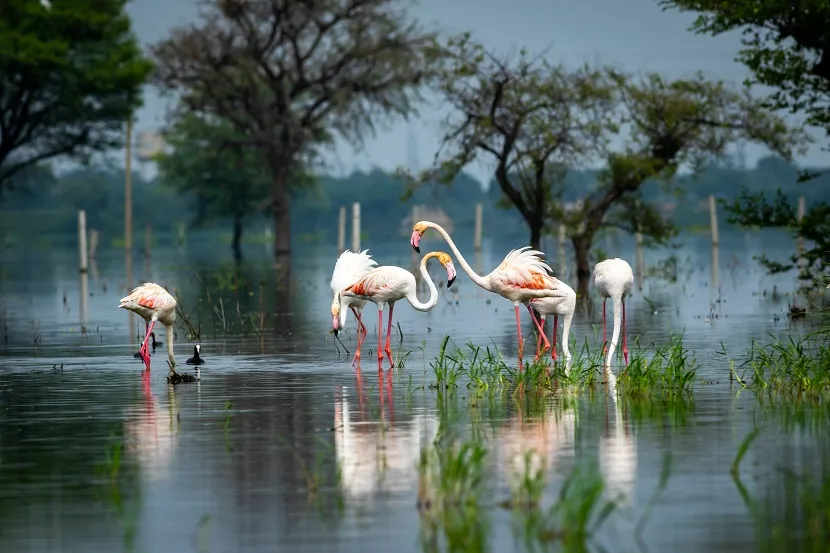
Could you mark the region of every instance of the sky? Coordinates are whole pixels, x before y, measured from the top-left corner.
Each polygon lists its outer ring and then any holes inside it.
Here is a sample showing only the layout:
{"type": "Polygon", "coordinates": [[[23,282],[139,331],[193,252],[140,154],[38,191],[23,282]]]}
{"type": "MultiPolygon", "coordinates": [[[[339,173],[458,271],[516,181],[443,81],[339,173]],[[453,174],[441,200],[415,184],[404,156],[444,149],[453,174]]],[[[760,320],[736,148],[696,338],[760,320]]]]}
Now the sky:
{"type": "MultiPolygon", "coordinates": [[[[410,11],[421,23],[452,33],[470,30],[475,39],[498,52],[510,53],[524,47],[531,51],[547,50],[549,61],[576,66],[583,63],[612,64],[634,73],[655,71],[671,78],[683,78],[702,70],[707,77],[739,84],[749,75],[746,67],[734,61],[740,46],[740,37],[736,34],[715,37],[695,35],[687,29],[696,16],[661,9],[656,0],[586,0],[567,2],[560,0],[512,0],[509,4],[499,0],[478,0],[474,3],[448,0],[423,0],[410,11]]],[[[424,168],[429,165],[440,138],[440,122],[444,114],[439,108],[422,109],[419,117],[383,129],[359,151],[350,144],[341,141],[327,158],[328,172],[338,175],[379,167],[388,170],[403,166],[424,168]]],[[[149,44],[164,38],[173,27],[195,21],[197,0],[132,0],[127,9],[133,18],[135,31],[142,43],[149,44]]],[[[165,124],[166,102],[149,86],[145,93],[145,104],[137,116],[135,131],[158,129],[165,124]]],[[[820,141],[798,160],[799,165],[830,166],[830,153],[821,151],[820,141]]],[[[466,169],[483,182],[489,182],[492,166],[480,163],[466,169]]],[[[749,166],[768,153],[762,148],[749,146],[742,151],[749,166]]]]}

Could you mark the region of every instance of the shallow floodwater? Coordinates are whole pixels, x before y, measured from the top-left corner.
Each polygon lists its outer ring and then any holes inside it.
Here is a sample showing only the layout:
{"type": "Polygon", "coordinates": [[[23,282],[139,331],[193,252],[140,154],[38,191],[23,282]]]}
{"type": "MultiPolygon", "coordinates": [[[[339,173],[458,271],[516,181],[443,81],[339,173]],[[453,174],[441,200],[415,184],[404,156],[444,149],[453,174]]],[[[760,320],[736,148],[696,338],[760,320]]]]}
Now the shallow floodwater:
{"type": "MultiPolygon", "coordinates": [[[[128,276],[122,251],[101,250],[83,284],[73,252],[6,252],[0,274],[0,302],[4,335],[0,344],[0,551],[59,551],[236,552],[273,551],[372,552],[435,550],[425,515],[418,508],[420,454],[438,437],[481,435],[486,447],[482,540],[455,551],[540,550],[524,538],[511,511],[501,508],[525,451],[536,450],[531,464],[546,475],[545,505],[554,501],[564,481],[577,467],[596,464],[608,498],[622,498],[589,545],[591,551],[759,551],[757,525],[728,469],[742,441],[759,423],[765,426],[742,460],[742,482],[750,495],[777,501],[779,469],[808,470],[822,440],[822,425],[787,426],[786,411],[771,408],[730,383],[726,352],[740,363],[752,339],[764,341],[788,331],[786,313],[791,277],[765,277],[751,257],[770,246],[750,237],[721,247],[717,287],[705,239],[677,252],[677,282],[649,276],[627,303],[629,347],[666,343],[670,333],[683,333],[684,344],[700,363],[693,399],[668,406],[611,397],[601,392],[551,398],[540,408],[506,393],[477,397],[463,386],[446,395],[435,390],[431,363],[447,333],[459,345],[496,346],[512,367],[517,353],[512,304],[477,288],[462,273],[449,291],[439,270],[433,269],[442,296],[433,312],[418,313],[403,301],[394,309],[404,337],[393,336],[395,356],[409,352],[403,368],[379,377],[376,360],[378,311],[369,304],[363,314],[369,333],[359,374],[350,365],[351,356],[337,352],[330,330],[330,274],[337,252],[327,246],[296,256],[290,274],[272,272],[265,246],[248,248],[240,273],[249,286],[234,292],[235,268],[225,247],[195,242],[183,248],[158,248],[149,259],[136,253],[128,276]],[[175,289],[193,325],[201,327],[202,381],[173,387],[166,383],[166,343],[154,352],[150,380],[142,381],[140,360],[133,358],[144,322],[116,307],[126,288],[147,279],[175,289]],[[670,462],[667,485],[658,491],[665,462],[670,462]]],[[[571,334],[578,346],[599,347],[602,335],[600,302],[595,299],[593,314],[578,313],[571,334]]],[[[414,261],[404,240],[371,249],[380,263],[410,267],[414,261]]],[[[487,244],[483,253],[468,260],[485,273],[495,267],[511,245],[487,244]]],[[[195,344],[180,319],[174,348],[181,371],[195,344]]],[[[342,340],[353,353],[355,321],[351,315],[342,340]]],[[[646,252],[647,265],[655,267],[668,253],[646,252]]],[[[634,266],[634,253],[621,244],[616,250],[634,266]]],[[[522,312],[525,335],[532,341],[530,318],[522,312]]],[[[438,242],[425,242],[425,250],[446,248],[438,242]]]]}

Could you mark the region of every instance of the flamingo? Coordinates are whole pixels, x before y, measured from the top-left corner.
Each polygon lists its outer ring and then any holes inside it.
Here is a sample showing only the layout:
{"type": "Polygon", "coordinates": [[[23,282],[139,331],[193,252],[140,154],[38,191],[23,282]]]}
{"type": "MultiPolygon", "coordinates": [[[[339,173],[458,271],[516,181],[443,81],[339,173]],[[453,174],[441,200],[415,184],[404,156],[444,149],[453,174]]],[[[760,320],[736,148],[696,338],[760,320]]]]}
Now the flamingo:
{"type": "Polygon", "coordinates": [[[167,335],[167,348],[171,374],[175,374],[175,360],[173,346],[176,301],[163,287],[154,283],[145,283],[132,290],[130,294],[120,300],[119,307],[134,312],[140,316],[148,323],[146,334],[139,351],[146,365],[146,373],[150,372],[150,359],[147,344],[155,324],[158,320],[165,326],[167,335]]]}
{"type": "Polygon", "coordinates": [[[556,361],[556,344],[558,320],[559,316],[563,316],[562,347],[566,362],[565,367],[566,375],[570,368],[571,360],[571,354],[568,347],[570,329],[576,306],[576,292],[565,283],[560,281],[561,285],[562,296],[558,297],[539,298],[530,300],[530,304],[540,316],[539,319],[541,330],[537,339],[537,359],[545,350],[540,350],[541,340],[544,336],[544,328],[546,315],[554,315],[551,353],[552,359],[556,361]]]}
{"type": "Polygon", "coordinates": [[[603,343],[605,344],[607,338],[606,325],[606,299],[612,298],[614,312],[613,329],[610,345],[607,350],[605,365],[606,372],[610,372],[611,360],[616,347],[620,332],[620,318],[622,318],[622,349],[626,365],[628,364],[628,350],[626,346],[626,337],[625,328],[626,324],[625,305],[625,297],[630,293],[634,280],[633,272],[630,266],[625,260],[617,258],[603,260],[595,265],[592,277],[593,283],[597,290],[603,297],[603,343]]]}
{"type": "Polygon", "coordinates": [[[361,358],[360,348],[368,332],[361,318],[361,313],[366,301],[353,297],[339,297],[340,292],[361,278],[377,266],[377,262],[371,259],[367,249],[357,253],[346,250],[338,257],[333,272],[330,285],[333,293],[332,308],[332,318],[333,331],[336,337],[338,332],[345,326],[347,312],[346,307],[351,309],[357,320],[357,341],[356,352],[353,358],[352,367],[361,358]]]}
{"type": "MultiPolygon", "coordinates": [[[[415,276],[408,270],[395,266],[379,266],[340,292],[341,297],[351,297],[375,303],[378,309],[378,348],[377,353],[379,370],[382,369],[383,354],[384,350],[390,363],[390,369],[395,367],[391,355],[390,340],[394,303],[405,298],[416,310],[424,312],[431,310],[437,305],[438,299],[437,289],[426,268],[428,260],[435,256],[447,271],[447,288],[451,286],[457,276],[451,257],[445,252],[430,252],[424,256],[420,264],[420,271],[429,288],[430,296],[426,303],[420,302],[417,297],[415,276]],[[385,349],[382,349],[382,330],[383,310],[388,303],[389,310],[385,349]]],[[[338,323],[338,313],[334,313],[333,325],[338,323]]],[[[339,310],[339,302],[334,301],[333,310],[339,310]]]]}
{"type": "Polygon", "coordinates": [[[522,370],[522,355],[524,342],[522,337],[519,310],[519,305],[523,304],[527,307],[547,349],[550,345],[542,330],[536,317],[528,302],[535,298],[555,298],[567,295],[562,282],[547,273],[553,271],[539,256],[542,252],[525,247],[510,251],[499,266],[486,276],[480,276],[469,266],[449,235],[440,225],[429,221],[420,221],[414,225],[411,237],[411,245],[416,252],[420,252],[419,246],[422,235],[430,228],[435,229],[449,245],[461,266],[474,283],[486,290],[500,295],[514,303],[518,335],[518,348],[519,370],[522,370]]]}

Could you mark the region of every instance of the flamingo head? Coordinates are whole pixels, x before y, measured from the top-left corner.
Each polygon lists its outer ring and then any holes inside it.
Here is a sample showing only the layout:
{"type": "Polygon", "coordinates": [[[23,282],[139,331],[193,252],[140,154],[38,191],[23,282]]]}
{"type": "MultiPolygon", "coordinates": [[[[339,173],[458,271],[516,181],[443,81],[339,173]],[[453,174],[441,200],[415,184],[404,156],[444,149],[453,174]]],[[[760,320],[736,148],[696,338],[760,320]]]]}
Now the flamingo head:
{"type": "Polygon", "coordinates": [[[425,233],[428,227],[424,221],[420,221],[414,225],[410,243],[414,250],[418,253],[420,253],[420,248],[419,246],[422,235],[425,233]]]}
{"type": "Polygon", "coordinates": [[[452,259],[447,253],[443,252],[438,252],[436,256],[439,261],[445,268],[447,272],[447,288],[449,288],[453,283],[457,276],[452,259]]]}
{"type": "Polygon", "coordinates": [[[340,327],[339,322],[339,318],[341,309],[340,302],[340,294],[334,295],[333,301],[331,306],[332,322],[332,327],[334,335],[337,336],[340,327]]]}

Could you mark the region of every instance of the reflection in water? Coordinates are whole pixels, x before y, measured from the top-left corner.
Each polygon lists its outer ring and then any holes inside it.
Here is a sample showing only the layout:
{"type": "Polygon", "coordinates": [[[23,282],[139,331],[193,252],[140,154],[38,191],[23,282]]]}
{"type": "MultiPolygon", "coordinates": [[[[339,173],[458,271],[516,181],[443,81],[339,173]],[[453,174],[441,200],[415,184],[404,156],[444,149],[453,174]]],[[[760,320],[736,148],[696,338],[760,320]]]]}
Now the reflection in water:
{"type": "MultiPolygon", "coordinates": [[[[364,409],[354,410],[355,398],[362,406],[365,401],[350,395],[348,389],[342,388],[335,396],[335,406],[334,413],[336,458],[341,471],[342,487],[347,495],[357,498],[368,498],[380,491],[404,491],[414,489],[417,485],[417,475],[415,465],[422,447],[436,438],[439,424],[437,418],[423,414],[417,414],[409,421],[393,424],[390,416],[388,426],[376,421],[366,421],[364,409]]],[[[386,387],[387,400],[390,396],[391,386],[378,387],[382,403],[386,387]]],[[[381,418],[384,411],[381,406],[381,418]]]]}
{"type": "Polygon", "coordinates": [[[168,397],[166,405],[159,405],[150,388],[150,381],[148,377],[143,377],[142,387],[143,405],[129,407],[125,409],[124,434],[127,454],[134,456],[142,470],[143,477],[149,481],[156,481],[168,477],[172,456],[178,441],[179,418],[176,411],[174,386],[168,384],[168,397]]]}
{"type": "Polygon", "coordinates": [[[633,491],[636,478],[637,460],[636,442],[633,433],[628,424],[620,401],[615,394],[606,394],[606,410],[605,431],[600,440],[599,449],[599,463],[605,482],[607,492],[612,496],[619,495],[620,503],[624,505],[633,505],[633,491]],[[611,414],[607,411],[613,409],[613,423],[610,423],[611,414]]]}

